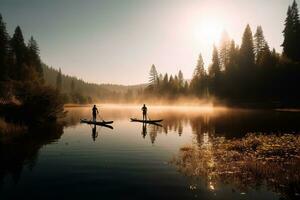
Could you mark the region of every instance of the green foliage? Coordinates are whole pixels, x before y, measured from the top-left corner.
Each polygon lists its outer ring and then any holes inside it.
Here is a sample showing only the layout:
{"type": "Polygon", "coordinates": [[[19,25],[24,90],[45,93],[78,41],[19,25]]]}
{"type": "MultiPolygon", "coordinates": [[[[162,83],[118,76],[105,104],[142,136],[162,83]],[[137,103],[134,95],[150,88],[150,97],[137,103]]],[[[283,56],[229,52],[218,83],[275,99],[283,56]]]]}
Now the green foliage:
{"type": "Polygon", "coordinates": [[[266,42],[263,33],[262,27],[260,26],[258,26],[256,32],[254,36],[254,44],[255,60],[256,64],[260,63],[263,56],[264,51],[267,50],[266,48],[268,44],[266,42]]]}
{"type": "Polygon", "coordinates": [[[248,69],[253,67],[255,62],[254,50],[254,46],[253,41],[252,32],[250,27],[249,24],[248,24],[245,29],[242,39],[241,48],[240,47],[239,57],[239,61],[240,67],[248,69]]]}
{"type": "MultiPolygon", "coordinates": [[[[198,96],[202,97],[206,95],[207,81],[207,75],[205,70],[204,65],[203,59],[201,54],[200,54],[198,59],[196,67],[194,71],[190,86],[190,88],[191,92],[192,92],[198,96]]],[[[187,85],[184,86],[187,87],[187,85]]]]}
{"type": "Polygon", "coordinates": [[[150,79],[148,87],[144,90],[143,94],[143,98],[162,98],[171,99],[186,94],[188,89],[184,80],[184,78],[183,74],[181,70],[179,70],[178,75],[170,75],[170,76],[166,73],[163,77],[163,75],[158,73],[155,66],[153,65],[152,64],[150,71],[150,79]]]}
{"type": "Polygon", "coordinates": [[[27,77],[27,72],[28,68],[27,68],[25,60],[26,56],[26,46],[24,42],[23,34],[20,27],[18,25],[15,30],[14,34],[10,42],[11,50],[10,55],[10,59],[11,63],[9,63],[10,65],[10,78],[17,81],[23,81],[27,79],[29,79],[29,77],[27,77]]]}
{"type": "Polygon", "coordinates": [[[59,91],[63,90],[62,89],[62,73],[60,68],[59,67],[59,71],[57,75],[56,82],[56,89],[59,91]]]}
{"type": "Polygon", "coordinates": [[[219,53],[219,57],[221,69],[226,69],[228,67],[229,61],[229,54],[230,52],[231,42],[228,34],[225,30],[222,34],[220,44],[219,53]]]}
{"type": "Polygon", "coordinates": [[[71,82],[71,93],[74,93],[75,91],[75,81],[73,79],[71,82]]]}
{"type": "Polygon", "coordinates": [[[22,122],[26,122],[26,124],[36,124],[56,120],[63,112],[63,100],[60,93],[52,88],[44,85],[43,72],[41,60],[39,54],[39,49],[37,43],[32,36],[26,46],[21,28],[17,25],[13,36],[9,41],[9,36],[6,31],[5,24],[2,20],[1,14],[0,16],[0,60],[1,68],[0,91],[0,102],[2,110],[4,110],[3,114],[8,118],[22,122]]]}
{"type": "Polygon", "coordinates": [[[273,48],[272,52],[264,36],[262,27],[258,26],[253,40],[251,29],[249,25],[247,25],[243,34],[240,48],[236,45],[234,41],[230,41],[227,32],[223,33],[219,50],[214,45],[212,57],[212,63],[209,67],[208,72],[208,76],[205,70],[203,60],[200,54],[190,85],[186,81],[182,89],[177,88],[182,85],[182,80],[181,75],[169,77],[166,73],[164,78],[160,77],[161,83],[158,87],[146,90],[146,93],[161,97],[162,95],[166,98],[175,98],[184,94],[194,95],[203,98],[214,96],[219,100],[233,106],[260,107],[300,107],[300,98],[299,89],[300,81],[299,44],[300,37],[299,26],[299,18],[297,5],[295,1],[289,8],[284,31],[283,56],[279,55],[273,48]]]}
{"type": "Polygon", "coordinates": [[[214,94],[214,95],[218,94],[218,91],[220,87],[221,69],[219,57],[217,48],[214,46],[213,48],[212,63],[209,69],[209,83],[210,81],[209,88],[210,94],[214,94]]]}
{"type": "Polygon", "coordinates": [[[54,121],[58,118],[63,116],[63,109],[64,111],[63,104],[60,92],[56,90],[51,87],[30,83],[32,82],[25,82],[17,85],[16,88],[16,95],[17,99],[21,102],[21,114],[27,122],[32,124],[49,122],[50,121],[54,121]],[[26,116],[30,116],[30,118],[26,118],[26,116]]]}
{"type": "Polygon", "coordinates": [[[237,69],[238,61],[239,52],[239,48],[236,45],[234,40],[232,40],[230,44],[230,47],[228,55],[228,64],[225,69],[225,71],[231,72],[237,69]]]}
{"type": "MultiPolygon", "coordinates": [[[[61,76],[62,82],[61,93],[63,93],[65,103],[86,103],[99,101],[104,102],[120,102],[126,100],[125,95],[128,90],[132,90],[133,95],[136,99],[136,97],[140,96],[140,91],[146,87],[146,84],[128,86],[109,84],[98,84],[88,83],[75,77],[68,76],[62,73],[61,76]],[[74,95],[75,97],[82,96],[74,99],[74,95]],[[78,99],[85,100],[82,102],[78,99]],[[76,93],[76,95],[73,94],[76,93]]],[[[43,68],[45,84],[50,86],[56,88],[56,82],[59,72],[59,71],[44,64],[42,66],[43,68]]]]}
{"type": "Polygon", "coordinates": [[[27,53],[27,62],[29,67],[35,70],[32,71],[35,71],[37,79],[41,79],[38,81],[42,82],[44,81],[43,78],[43,72],[41,60],[39,54],[39,48],[37,43],[31,35],[30,41],[29,39],[27,47],[28,48],[27,53]]]}
{"type": "Polygon", "coordinates": [[[9,36],[6,29],[6,25],[3,21],[1,13],[0,15],[0,81],[4,81],[7,80],[8,76],[8,59],[9,41],[9,36]]]}
{"type": "Polygon", "coordinates": [[[149,84],[150,86],[154,86],[158,84],[158,73],[156,69],[155,65],[152,65],[150,70],[149,77],[149,84]]]}
{"type": "Polygon", "coordinates": [[[184,79],[183,74],[181,70],[179,70],[178,75],[178,84],[179,88],[182,88],[184,85],[184,79]]]}
{"type": "Polygon", "coordinates": [[[287,16],[285,22],[285,27],[283,31],[284,36],[284,40],[282,44],[283,50],[283,55],[290,59],[294,61],[300,61],[300,53],[299,49],[300,43],[300,23],[298,9],[296,1],[294,0],[292,6],[288,6],[287,16]]]}

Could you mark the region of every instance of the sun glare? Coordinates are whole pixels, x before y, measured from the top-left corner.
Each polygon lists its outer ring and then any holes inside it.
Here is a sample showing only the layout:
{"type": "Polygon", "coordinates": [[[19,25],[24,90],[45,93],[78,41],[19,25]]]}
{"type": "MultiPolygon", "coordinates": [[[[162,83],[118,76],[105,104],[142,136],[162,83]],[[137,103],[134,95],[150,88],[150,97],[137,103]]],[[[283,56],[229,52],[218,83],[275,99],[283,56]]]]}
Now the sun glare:
{"type": "Polygon", "coordinates": [[[215,43],[215,44],[219,42],[221,35],[222,31],[224,30],[224,26],[222,22],[222,21],[209,18],[204,18],[206,19],[202,19],[195,27],[195,32],[194,30],[195,37],[199,42],[211,45],[215,43]]]}

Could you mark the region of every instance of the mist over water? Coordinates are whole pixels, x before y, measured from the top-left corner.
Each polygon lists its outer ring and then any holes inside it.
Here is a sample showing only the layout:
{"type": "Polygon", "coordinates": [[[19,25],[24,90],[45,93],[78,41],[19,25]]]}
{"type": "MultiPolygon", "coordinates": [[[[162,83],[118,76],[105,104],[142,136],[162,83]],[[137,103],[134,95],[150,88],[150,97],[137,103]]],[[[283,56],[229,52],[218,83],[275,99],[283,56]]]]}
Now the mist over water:
{"type": "Polygon", "coordinates": [[[214,108],[210,106],[197,107],[187,106],[148,106],[149,115],[150,119],[163,119],[162,126],[130,122],[131,117],[141,118],[141,105],[104,105],[98,104],[101,118],[114,121],[112,129],[99,126],[96,127],[78,123],[83,118],[91,119],[91,107],[66,107],[67,115],[60,125],[50,125],[42,129],[31,131],[29,135],[16,138],[1,138],[0,197],[6,199],[20,198],[25,196],[29,198],[45,198],[44,194],[48,193],[47,198],[62,198],[83,199],[88,193],[88,197],[118,199],[122,198],[135,199],[159,199],[163,198],[182,199],[230,199],[234,198],[257,199],[279,199],[281,194],[270,190],[263,183],[257,190],[249,188],[246,192],[241,190],[235,185],[220,183],[215,188],[211,188],[205,178],[195,178],[187,176],[178,171],[170,162],[182,147],[189,145],[200,145],[215,137],[222,136],[226,138],[242,138],[248,133],[280,134],[287,133],[297,134],[300,130],[298,121],[300,113],[296,112],[269,111],[259,110],[233,110],[226,108],[214,108]]]}

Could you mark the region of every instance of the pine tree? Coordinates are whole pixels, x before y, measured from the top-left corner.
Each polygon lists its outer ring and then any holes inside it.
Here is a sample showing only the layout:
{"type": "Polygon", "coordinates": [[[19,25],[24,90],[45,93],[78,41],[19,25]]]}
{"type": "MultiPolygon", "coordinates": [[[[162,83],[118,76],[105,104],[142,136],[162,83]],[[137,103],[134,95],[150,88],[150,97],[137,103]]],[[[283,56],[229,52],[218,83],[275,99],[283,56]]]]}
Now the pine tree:
{"type": "Polygon", "coordinates": [[[260,61],[261,62],[263,51],[264,51],[267,44],[266,43],[263,33],[262,27],[260,26],[258,26],[256,32],[254,36],[254,45],[255,61],[257,65],[260,61]]]}
{"type": "Polygon", "coordinates": [[[10,77],[14,80],[25,80],[27,75],[26,70],[26,65],[25,61],[27,49],[26,50],[26,46],[24,42],[24,38],[20,27],[18,25],[15,30],[14,34],[10,42],[10,44],[11,48],[10,53],[12,57],[12,60],[10,64],[12,65],[10,69],[10,77]]]}
{"type": "Polygon", "coordinates": [[[169,81],[169,85],[172,87],[174,83],[174,79],[172,75],[170,75],[169,81]]]}
{"type": "Polygon", "coordinates": [[[183,93],[187,93],[189,89],[189,85],[187,81],[185,81],[183,91],[183,93]]]}
{"type": "Polygon", "coordinates": [[[221,37],[220,44],[219,53],[220,61],[220,65],[221,69],[227,70],[225,69],[227,68],[229,61],[229,54],[231,42],[230,43],[230,38],[227,32],[224,30],[221,37]]]}
{"type": "Polygon", "coordinates": [[[183,74],[181,70],[179,70],[178,77],[178,83],[180,88],[182,88],[184,85],[184,79],[183,74]]]}
{"type": "Polygon", "coordinates": [[[156,69],[155,65],[152,65],[150,70],[149,77],[149,85],[153,85],[151,86],[157,85],[158,81],[158,73],[156,69]]]}
{"type": "Polygon", "coordinates": [[[71,88],[70,86],[71,92],[72,93],[76,92],[75,91],[75,83],[73,78],[71,82],[71,88]]]}
{"type": "Polygon", "coordinates": [[[295,32],[295,61],[300,61],[300,53],[299,49],[300,45],[300,22],[299,15],[298,6],[295,0],[294,0],[292,5],[292,9],[293,21],[295,32]]]}
{"type": "Polygon", "coordinates": [[[299,49],[300,41],[300,25],[298,9],[296,1],[294,0],[292,6],[288,6],[287,16],[285,22],[285,27],[283,31],[284,39],[282,46],[283,46],[283,55],[292,60],[296,61],[300,61],[300,53],[298,47],[299,49]]]}
{"type": "Polygon", "coordinates": [[[158,77],[158,84],[161,85],[163,81],[163,75],[160,73],[158,77]]]}
{"type": "Polygon", "coordinates": [[[9,36],[6,29],[6,25],[3,20],[2,17],[1,13],[0,15],[0,81],[4,81],[8,79],[8,59],[9,41],[9,36]]]}
{"type": "Polygon", "coordinates": [[[175,74],[174,78],[173,91],[174,89],[173,93],[176,94],[178,93],[179,86],[179,82],[177,74],[176,76],[175,74]]]}
{"type": "Polygon", "coordinates": [[[228,58],[229,58],[228,65],[226,68],[226,72],[231,72],[235,69],[237,69],[238,62],[238,58],[239,50],[237,46],[236,48],[235,42],[236,41],[232,40],[230,46],[230,48],[228,58]]]}
{"type": "Polygon", "coordinates": [[[220,66],[220,62],[217,48],[216,47],[215,45],[213,48],[212,63],[211,67],[210,65],[209,73],[210,77],[215,78],[220,76],[221,71],[220,66]]]}
{"type": "Polygon", "coordinates": [[[211,82],[210,88],[210,92],[213,94],[218,95],[220,88],[220,81],[221,71],[219,57],[217,48],[214,46],[213,48],[212,63],[209,70],[209,74],[211,82]]]}
{"type": "Polygon", "coordinates": [[[255,62],[254,49],[252,33],[250,26],[248,24],[245,29],[242,40],[242,42],[239,54],[239,61],[240,67],[247,69],[248,69],[254,66],[255,62]]]}
{"type": "Polygon", "coordinates": [[[56,78],[56,89],[59,91],[63,90],[62,89],[62,75],[61,68],[59,68],[59,71],[56,78]]]}
{"type": "Polygon", "coordinates": [[[169,80],[167,72],[164,76],[163,81],[163,89],[165,92],[168,88],[168,86],[169,80]]]}
{"type": "Polygon", "coordinates": [[[206,81],[206,72],[205,72],[203,59],[201,54],[200,53],[197,63],[196,68],[195,68],[191,82],[191,89],[193,92],[194,93],[199,96],[203,96],[205,91],[206,86],[207,88],[206,81]]]}
{"type": "Polygon", "coordinates": [[[198,58],[197,64],[193,74],[193,77],[201,79],[200,78],[204,76],[205,76],[204,62],[203,59],[202,55],[200,54],[198,58]]]}
{"type": "Polygon", "coordinates": [[[39,54],[39,48],[37,43],[31,35],[30,41],[29,39],[27,47],[28,48],[27,61],[29,67],[36,73],[38,77],[36,78],[41,82],[43,82],[43,72],[41,60],[39,54]]]}
{"type": "Polygon", "coordinates": [[[261,57],[257,64],[260,66],[265,67],[273,67],[271,66],[275,64],[272,61],[272,57],[270,49],[268,44],[267,43],[266,41],[265,44],[261,51],[261,57]]]}
{"type": "Polygon", "coordinates": [[[285,22],[285,27],[283,31],[284,39],[282,46],[283,48],[283,55],[287,57],[292,59],[294,57],[293,54],[293,21],[291,13],[291,8],[290,6],[288,7],[287,16],[285,22]]]}
{"type": "Polygon", "coordinates": [[[166,89],[168,89],[168,93],[171,94],[173,93],[174,89],[174,80],[173,75],[170,75],[168,84],[168,88],[166,89]]]}

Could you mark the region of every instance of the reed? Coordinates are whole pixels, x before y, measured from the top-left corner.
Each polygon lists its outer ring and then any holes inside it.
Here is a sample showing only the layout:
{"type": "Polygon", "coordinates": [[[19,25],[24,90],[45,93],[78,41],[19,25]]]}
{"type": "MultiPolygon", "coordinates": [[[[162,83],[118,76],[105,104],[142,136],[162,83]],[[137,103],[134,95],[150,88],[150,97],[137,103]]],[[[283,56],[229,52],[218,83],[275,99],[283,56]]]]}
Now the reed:
{"type": "Polygon", "coordinates": [[[299,195],[300,185],[300,136],[288,134],[276,135],[253,134],[249,134],[241,139],[227,139],[220,137],[211,139],[209,145],[191,146],[185,146],[181,148],[178,154],[173,159],[171,163],[177,166],[178,170],[189,176],[201,177],[210,185],[216,185],[212,188],[217,188],[218,183],[229,183],[241,191],[245,191],[250,188],[257,189],[258,186],[263,185],[272,191],[277,192],[285,196],[295,196],[299,195]]]}

